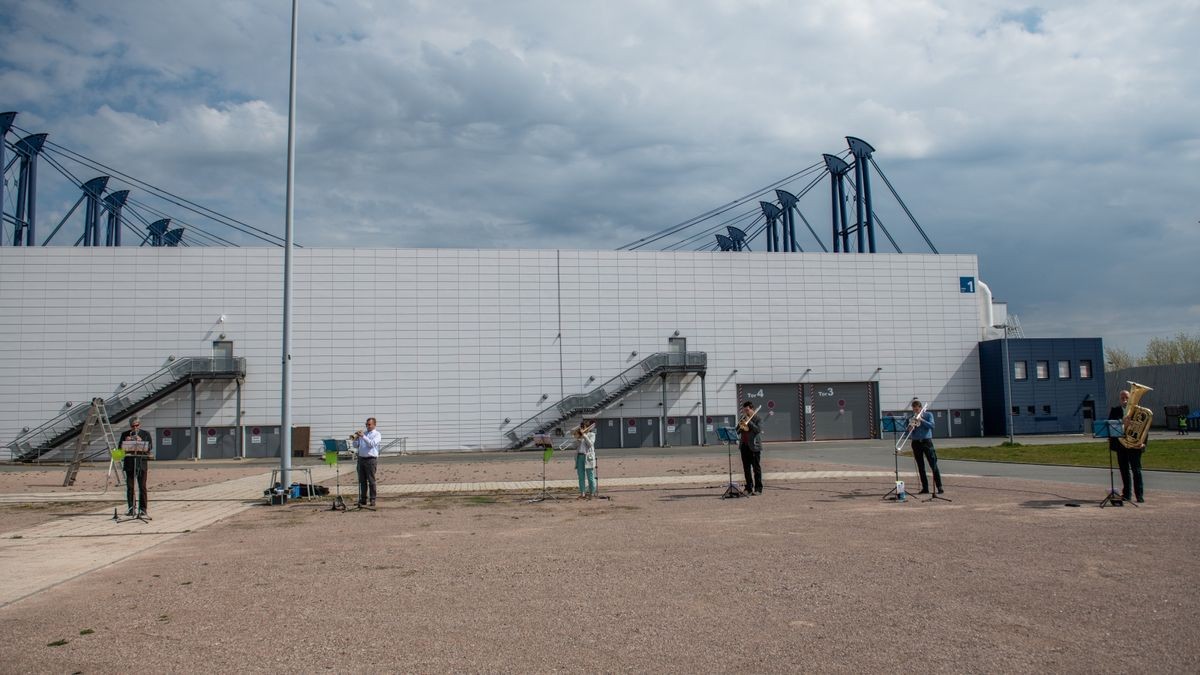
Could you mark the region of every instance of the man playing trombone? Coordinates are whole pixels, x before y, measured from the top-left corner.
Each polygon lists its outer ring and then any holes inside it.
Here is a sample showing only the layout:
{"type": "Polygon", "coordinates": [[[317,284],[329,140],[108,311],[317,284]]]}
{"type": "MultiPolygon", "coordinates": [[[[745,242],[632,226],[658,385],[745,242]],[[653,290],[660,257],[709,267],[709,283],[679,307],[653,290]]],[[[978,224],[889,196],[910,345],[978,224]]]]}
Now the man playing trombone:
{"type": "Polygon", "coordinates": [[[934,478],[935,487],[938,495],[944,492],[933,441],[934,418],[932,413],[926,410],[920,400],[913,400],[912,404],[913,416],[909,421],[910,436],[913,455],[916,462],[921,483],[921,489],[919,494],[929,494],[929,488],[925,465],[927,459],[934,478]]]}
{"type": "Polygon", "coordinates": [[[578,427],[571,432],[577,443],[576,468],[580,493],[578,499],[591,499],[596,497],[598,493],[596,474],[596,455],[595,450],[596,424],[594,420],[583,419],[578,427]]]}
{"type": "Polygon", "coordinates": [[[742,414],[738,421],[739,447],[745,475],[745,492],[747,496],[754,494],[761,495],[763,490],[761,459],[762,446],[761,437],[761,423],[753,403],[747,399],[742,405],[742,414]]]}
{"type": "Polygon", "coordinates": [[[359,488],[357,504],[359,507],[368,506],[375,507],[377,494],[376,474],[381,438],[381,434],[376,428],[376,420],[373,416],[366,420],[366,430],[356,431],[351,437],[357,454],[357,473],[359,488]]]}

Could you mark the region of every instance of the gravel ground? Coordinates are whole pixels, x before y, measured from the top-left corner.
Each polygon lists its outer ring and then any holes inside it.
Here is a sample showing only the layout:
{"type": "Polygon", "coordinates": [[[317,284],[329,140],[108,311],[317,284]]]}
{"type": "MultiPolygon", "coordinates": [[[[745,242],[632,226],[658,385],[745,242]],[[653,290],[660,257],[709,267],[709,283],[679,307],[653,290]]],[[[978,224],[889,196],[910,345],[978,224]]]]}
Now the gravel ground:
{"type": "MultiPolygon", "coordinates": [[[[1143,508],[1096,508],[1093,488],[1020,480],[963,478],[948,482],[950,502],[881,502],[889,480],[842,479],[772,484],[761,498],[721,500],[721,485],[612,490],[609,500],[526,503],[520,495],[386,498],[377,512],[336,513],[310,503],[254,509],[0,609],[0,658],[5,672],[331,671],[352,672],[738,671],[743,672],[905,670],[943,672],[1197,672],[1200,668],[1200,599],[1195,586],[1199,496],[1153,492],[1143,508]]],[[[385,481],[501,480],[504,471],[526,474],[541,461],[384,467],[385,481]]],[[[666,475],[658,459],[637,458],[604,464],[606,475],[666,475]]],[[[677,471],[720,472],[725,461],[675,459],[666,461],[677,471]]]]}

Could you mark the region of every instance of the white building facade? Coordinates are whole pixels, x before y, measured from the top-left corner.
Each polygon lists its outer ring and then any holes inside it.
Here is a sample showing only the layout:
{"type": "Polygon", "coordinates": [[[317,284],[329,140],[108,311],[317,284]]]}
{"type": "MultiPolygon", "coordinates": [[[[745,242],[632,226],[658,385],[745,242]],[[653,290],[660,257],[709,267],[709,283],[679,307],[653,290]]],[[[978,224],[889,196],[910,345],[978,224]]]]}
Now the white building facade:
{"type": "MultiPolygon", "coordinates": [[[[305,249],[294,250],[292,369],[294,425],[310,428],[313,450],[323,438],[343,438],[374,415],[385,439],[405,438],[409,452],[506,448],[516,425],[567,397],[590,391],[654,353],[668,351],[668,338],[684,338],[687,351],[706,354],[705,372],[653,377],[594,413],[626,439],[634,419],[661,420],[660,435],[638,444],[667,443],[685,422],[703,430],[734,414],[740,397],[785,390],[779,402],[764,400],[766,413],[794,416],[792,427],[767,428],[767,440],[822,440],[835,419],[816,420],[821,396],[841,402],[835,416],[858,415],[854,436],[879,435],[878,414],[906,408],[914,395],[947,413],[980,409],[979,341],[986,333],[975,255],[942,255],[431,249],[305,249]],[[837,388],[848,382],[867,395],[869,408],[862,411],[857,394],[844,400],[837,388]]],[[[282,250],[241,248],[43,248],[0,248],[0,442],[5,443],[93,397],[110,397],[180,357],[212,355],[215,343],[232,344],[233,354],[246,360],[246,377],[240,388],[242,426],[262,433],[280,421],[282,250]]],[[[149,428],[234,428],[240,420],[233,381],[198,386],[194,397],[186,387],[138,413],[149,428]]]]}

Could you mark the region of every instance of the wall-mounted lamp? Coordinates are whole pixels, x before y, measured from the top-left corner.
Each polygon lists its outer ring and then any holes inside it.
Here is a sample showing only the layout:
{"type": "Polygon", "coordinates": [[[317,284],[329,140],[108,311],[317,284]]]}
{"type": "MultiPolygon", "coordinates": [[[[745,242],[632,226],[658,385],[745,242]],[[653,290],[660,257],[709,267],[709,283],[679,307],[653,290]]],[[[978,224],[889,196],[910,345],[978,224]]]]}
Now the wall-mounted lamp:
{"type": "Polygon", "coordinates": [[[22,427],[22,433],[26,433],[30,431],[30,427],[26,426],[24,427],[22,427]]]}
{"type": "Polygon", "coordinates": [[[121,388],[125,388],[127,385],[127,383],[123,381],[119,383],[119,387],[121,388]]]}
{"type": "Polygon", "coordinates": [[[881,367],[877,367],[875,370],[876,373],[880,372],[884,369],[881,367]]]}
{"type": "Polygon", "coordinates": [[[222,314],[218,319],[217,323],[219,324],[223,324],[226,320],[226,315],[222,314]]]}
{"type": "Polygon", "coordinates": [[[503,419],[503,424],[507,424],[511,421],[509,417],[507,417],[503,419]]]}
{"type": "Polygon", "coordinates": [[[731,373],[732,374],[737,374],[739,372],[738,369],[733,369],[731,373]]]}
{"type": "Polygon", "coordinates": [[[812,369],[810,368],[806,368],[804,372],[807,373],[812,371],[812,369]]]}
{"type": "Polygon", "coordinates": [[[541,396],[541,400],[545,400],[548,399],[548,394],[543,393],[541,396]]]}
{"type": "Polygon", "coordinates": [[[590,375],[587,380],[587,383],[591,383],[592,382],[596,379],[594,375],[590,375]]]}
{"type": "Polygon", "coordinates": [[[638,355],[638,351],[634,350],[635,351],[631,351],[630,355],[631,357],[635,357],[638,355]]]}
{"type": "Polygon", "coordinates": [[[176,357],[173,355],[169,355],[167,360],[169,361],[167,362],[172,362],[176,360],[176,357]]]}
{"type": "Polygon", "coordinates": [[[220,333],[218,337],[221,341],[222,340],[226,339],[226,334],[224,333],[220,333]]]}
{"type": "Polygon", "coordinates": [[[66,401],[65,403],[65,407],[69,407],[68,408],[73,406],[73,402],[71,401],[66,401]]]}
{"type": "Polygon", "coordinates": [[[676,337],[680,336],[680,332],[679,330],[675,330],[672,335],[676,337]]]}

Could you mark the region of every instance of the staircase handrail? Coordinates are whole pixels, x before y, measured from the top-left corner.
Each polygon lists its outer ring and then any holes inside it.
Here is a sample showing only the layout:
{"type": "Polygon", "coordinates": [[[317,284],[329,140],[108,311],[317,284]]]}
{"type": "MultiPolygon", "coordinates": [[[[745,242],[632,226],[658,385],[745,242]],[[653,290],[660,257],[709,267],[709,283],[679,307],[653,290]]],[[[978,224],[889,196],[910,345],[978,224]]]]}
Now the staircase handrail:
{"type": "MultiPolygon", "coordinates": [[[[245,375],[245,359],[241,357],[185,357],[173,360],[158,370],[104,399],[105,407],[112,411],[109,418],[116,420],[121,419],[123,412],[164,388],[189,377],[207,374],[224,374],[245,375]]],[[[39,426],[19,435],[9,444],[10,458],[15,459],[25,451],[30,451],[83,424],[91,406],[91,400],[74,406],[39,426]]]]}
{"type": "Polygon", "coordinates": [[[618,395],[630,387],[663,370],[703,369],[707,363],[707,354],[703,352],[658,352],[650,355],[586,393],[569,395],[513,427],[506,435],[515,441],[531,436],[546,425],[555,421],[567,418],[581,411],[594,411],[606,397],[618,395]]]}

